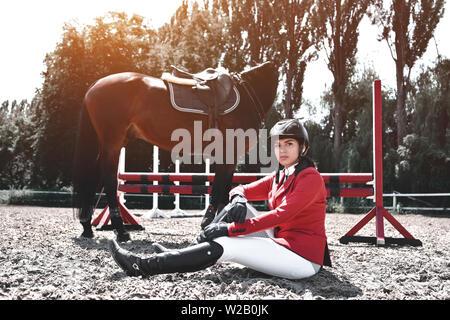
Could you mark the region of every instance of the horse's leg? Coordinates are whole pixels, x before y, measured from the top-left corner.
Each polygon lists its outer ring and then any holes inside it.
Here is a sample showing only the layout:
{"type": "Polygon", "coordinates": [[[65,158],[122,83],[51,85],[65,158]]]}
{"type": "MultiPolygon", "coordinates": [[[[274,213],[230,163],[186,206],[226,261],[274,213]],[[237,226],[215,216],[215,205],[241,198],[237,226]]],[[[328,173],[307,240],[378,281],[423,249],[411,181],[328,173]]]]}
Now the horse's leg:
{"type": "Polygon", "coordinates": [[[130,235],[124,228],[123,222],[120,211],[117,195],[118,180],[117,175],[118,164],[120,152],[120,148],[109,148],[105,147],[102,151],[101,157],[103,172],[102,171],[104,189],[107,198],[112,226],[117,234],[117,240],[121,242],[130,240],[130,235]]]}
{"type": "Polygon", "coordinates": [[[80,209],[83,210],[90,211],[87,213],[81,213],[88,217],[86,219],[86,220],[80,221],[81,224],[83,228],[83,233],[82,231],[81,237],[89,238],[93,238],[94,236],[93,230],[92,229],[91,222],[93,211],[93,207],[89,206],[91,207],[85,208],[80,209]]]}
{"type": "Polygon", "coordinates": [[[218,165],[216,164],[215,176],[212,188],[211,197],[211,205],[209,206],[201,223],[201,228],[203,229],[212,222],[218,211],[219,213],[228,202],[228,196],[231,189],[232,180],[236,166],[236,164],[224,164],[218,165]]]}

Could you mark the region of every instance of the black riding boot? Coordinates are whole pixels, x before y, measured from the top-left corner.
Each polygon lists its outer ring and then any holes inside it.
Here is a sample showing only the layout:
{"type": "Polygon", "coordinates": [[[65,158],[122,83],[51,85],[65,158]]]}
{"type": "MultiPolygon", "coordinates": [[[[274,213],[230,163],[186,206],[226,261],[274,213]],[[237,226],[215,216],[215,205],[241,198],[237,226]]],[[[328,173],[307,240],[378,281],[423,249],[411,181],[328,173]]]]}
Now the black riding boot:
{"type": "Polygon", "coordinates": [[[110,212],[111,224],[113,228],[117,233],[117,240],[120,242],[125,242],[130,240],[130,236],[129,233],[125,230],[121,216],[119,207],[114,209],[110,209],[110,212]]]}
{"type": "Polygon", "coordinates": [[[152,245],[155,252],[158,253],[167,252],[172,250],[173,249],[169,249],[158,243],[153,243],[152,245]]]}
{"type": "Polygon", "coordinates": [[[148,258],[141,258],[120,247],[116,241],[110,239],[109,248],[112,256],[118,265],[125,271],[128,276],[142,276],[146,277],[151,275],[160,274],[180,272],[192,272],[204,269],[216,263],[223,253],[223,247],[214,241],[206,242],[178,250],[172,250],[152,255],[148,258]]]}

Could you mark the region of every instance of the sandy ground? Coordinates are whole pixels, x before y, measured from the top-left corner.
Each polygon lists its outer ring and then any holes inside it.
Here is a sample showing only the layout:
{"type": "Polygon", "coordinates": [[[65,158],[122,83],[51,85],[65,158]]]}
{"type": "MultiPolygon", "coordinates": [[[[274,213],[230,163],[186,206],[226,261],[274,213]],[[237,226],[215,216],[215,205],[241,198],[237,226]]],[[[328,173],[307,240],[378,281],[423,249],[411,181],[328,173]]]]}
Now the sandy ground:
{"type": "MultiPolygon", "coordinates": [[[[450,300],[450,215],[395,215],[412,235],[423,242],[423,247],[381,247],[365,244],[339,244],[339,238],[361,219],[364,215],[338,214],[327,214],[326,226],[333,267],[324,269],[311,278],[295,281],[271,277],[238,265],[229,263],[217,264],[205,270],[192,273],[159,275],[147,279],[127,277],[114,262],[107,249],[107,239],[115,237],[111,231],[97,231],[94,239],[80,238],[81,226],[73,217],[72,209],[10,206],[0,206],[0,300],[19,299],[76,299],[165,299],[224,300],[237,299],[248,300],[271,299],[356,299],[361,300],[386,299],[450,300]]],[[[146,230],[132,232],[132,240],[122,246],[143,256],[152,254],[151,242],[158,242],[170,248],[180,248],[189,245],[200,231],[200,218],[152,219],[137,217],[146,230]]],[[[373,220],[357,234],[371,236],[375,235],[375,225],[373,220]]],[[[385,221],[385,235],[391,237],[402,236],[385,221]]],[[[143,211],[131,210],[136,215],[143,211]]]]}

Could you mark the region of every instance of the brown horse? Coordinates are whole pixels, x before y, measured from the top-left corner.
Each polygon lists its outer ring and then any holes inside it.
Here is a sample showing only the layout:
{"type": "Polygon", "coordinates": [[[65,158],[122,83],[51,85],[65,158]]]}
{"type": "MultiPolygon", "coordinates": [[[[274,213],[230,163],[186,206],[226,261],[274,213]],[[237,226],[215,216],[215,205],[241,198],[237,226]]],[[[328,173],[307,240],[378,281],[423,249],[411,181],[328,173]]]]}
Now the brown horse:
{"type": "MultiPolygon", "coordinates": [[[[118,182],[117,173],[120,149],[133,139],[142,139],[165,150],[171,150],[178,142],[170,140],[173,130],[183,128],[192,133],[194,129],[194,121],[202,121],[202,130],[208,129],[208,116],[178,111],[171,105],[168,84],[160,79],[136,73],[119,73],[102,78],[93,84],[86,93],[81,113],[74,161],[73,188],[73,203],[84,229],[82,236],[93,237],[91,224],[96,192],[104,188],[110,210],[112,228],[116,230],[119,242],[129,240],[129,234],[125,231],[118,206],[117,193],[118,182]]],[[[233,82],[240,95],[239,103],[235,109],[219,118],[217,124],[219,130],[224,133],[226,129],[258,129],[275,99],[278,82],[278,71],[270,61],[232,76],[233,82]]],[[[217,211],[227,203],[232,180],[237,161],[233,164],[216,164],[210,206],[202,223],[202,228],[210,223],[217,211]]]]}

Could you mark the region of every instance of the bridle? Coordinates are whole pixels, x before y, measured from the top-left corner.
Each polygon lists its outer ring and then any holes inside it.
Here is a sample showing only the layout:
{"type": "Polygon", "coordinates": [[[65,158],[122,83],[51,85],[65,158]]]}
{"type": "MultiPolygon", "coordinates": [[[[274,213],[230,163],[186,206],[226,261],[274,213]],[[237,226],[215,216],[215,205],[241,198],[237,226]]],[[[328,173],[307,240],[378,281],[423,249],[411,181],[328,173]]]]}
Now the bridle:
{"type": "Polygon", "coordinates": [[[265,117],[265,114],[263,106],[254,89],[250,83],[246,80],[242,78],[241,74],[237,73],[232,73],[231,75],[234,81],[238,83],[241,87],[243,87],[252,102],[254,108],[261,124],[265,117]]]}

